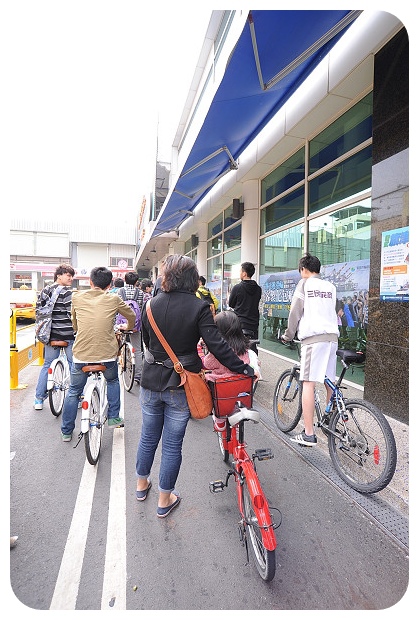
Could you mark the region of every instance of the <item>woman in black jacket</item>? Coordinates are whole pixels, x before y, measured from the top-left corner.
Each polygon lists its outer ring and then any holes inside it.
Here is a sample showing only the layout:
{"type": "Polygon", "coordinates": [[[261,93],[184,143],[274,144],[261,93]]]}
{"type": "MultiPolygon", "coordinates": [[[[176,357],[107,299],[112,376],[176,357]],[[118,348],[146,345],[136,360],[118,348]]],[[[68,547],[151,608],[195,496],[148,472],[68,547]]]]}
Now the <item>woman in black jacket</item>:
{"type": "MultiPolygon", "coordinates": [[[[150,474],[156,450],[162,439],[162,452],[159,476],[159,493],[157,516],[163,519],[179,504],[180,498],[175,489],[182,459],[182,444],[190,414],[184,388],[179,386],[180,376],[174,371],[172,363],[151,326],[144,307],[142,314],[142,330],[145,349],[140,391],[140,402],[142,414],[142,429],[137,454],[136,470],[138,478],[136,495],[139,501],[144,501],[151,486],[150,474]]],[[[165,261],[162,272],[161,293],[149,300],[155,321],[179,360],[188,371],[199,372],[202,366],[197,349],[198,340],[202,337],[209,351],[224,365],[235,373],[254,375],[254,369],[242,361],[222,338],[214,321],[209,305],[196,296],[199,274],[195,263],[190,258],[180,255],[171,255],[165,261]]]]}

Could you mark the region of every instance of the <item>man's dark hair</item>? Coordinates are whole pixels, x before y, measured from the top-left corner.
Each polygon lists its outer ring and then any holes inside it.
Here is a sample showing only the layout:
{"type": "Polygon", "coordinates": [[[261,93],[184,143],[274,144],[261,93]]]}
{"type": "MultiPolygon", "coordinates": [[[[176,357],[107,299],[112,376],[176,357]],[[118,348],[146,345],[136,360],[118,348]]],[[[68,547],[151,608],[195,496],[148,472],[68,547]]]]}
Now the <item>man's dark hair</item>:
{"type": "Polygon", "coordinates": [[[205,286],[206,282],[206,278],[203,276],[199,276],[199,281],[202,286],[205,286]]]}
{"type": "Polygon", "coordinates": [[[313,273],[320,274],[321,265],[320,260],[315,256],[307,253],[300,259],[298,267],[299,271],[304,268],[313,273]]]}
{"type": "Polygon", "coordinates": [[[254,275],[255,271],[255,267],[253,263],[249,262],[243,262],[241,265],[242,270],[246,273],[249,278],[250,278],[254,275]]]}
{"type": "Polygon", "coordinates": [[[146,278],[144,278],[141,282],[141,290],[144,291],[145,291],[147,287],[153,287],[153,283],[150,279],[146,278]]]}
{"type": "Polygon", "coordinates": [[[56,281],[58,276],[63,275],[68,273],[73,276],[75,275],[75,271],[73,267],[70,265],[64,264],[62,264],[56,268],[54,275],[54,281],[56,281]]]}
{"type": "Polygon", "coordinates": [[[170,255],[165,259],[162,269],[162,280],[161,287],[163,291],[168,292],[176,290],[184,290],[195,293],[198,288],[198,284],[199,274],[195,262],[188,257],[178,254],[170,255]]]}
{"type": "Polygon", "coordinates": [[[130,285],[135,286],[139,278],[139,276],[137,272],[132,271],[125,273],[125,283],[130,285]]]}
{"type": "Polygon", "coordinates": [[[108,268],[104,267],[97,267],[92,269],[90,276],[90,278],[94,286],[102,289],[103,290],[107,288],[111,283],[113,278],[112,273],[108,268]]]}
{"type": "Polygon", "coordinates": [[[113,285],[114,287],[118,287],[119,288],[124,286],[124,280],[121,278],[115,278],[113,285]]]}

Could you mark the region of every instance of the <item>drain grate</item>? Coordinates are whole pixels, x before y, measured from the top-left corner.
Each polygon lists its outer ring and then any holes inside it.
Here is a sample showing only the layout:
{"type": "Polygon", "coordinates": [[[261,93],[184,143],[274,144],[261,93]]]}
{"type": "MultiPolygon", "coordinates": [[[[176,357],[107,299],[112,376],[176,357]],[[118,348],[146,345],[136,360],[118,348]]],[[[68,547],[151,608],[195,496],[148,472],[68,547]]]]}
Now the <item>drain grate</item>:
{"type": "Polygon", "coordinates": [[[364,495],[356,491],[347,485],[339,476],[333,466],[329,454],[324,452],[320,449],[311,449],[301,450],[292,442],[287,434],[281,432],[276,426],[271,413],[265,408],[257,403],[254,403],[254,407],[261,413],[261,420],[268,429],[279,439],[286,443],[292,450],[297,450],[301,457],[322,473],[322,475],[326,478],[343,493],[347,495],[352,500],[372,518],[389,535],[394,538],[396,542],[407,549],[409,548],[408,525],[408,519],[399,513],[389,504],[376,494],[368,495],[364,495]]]}

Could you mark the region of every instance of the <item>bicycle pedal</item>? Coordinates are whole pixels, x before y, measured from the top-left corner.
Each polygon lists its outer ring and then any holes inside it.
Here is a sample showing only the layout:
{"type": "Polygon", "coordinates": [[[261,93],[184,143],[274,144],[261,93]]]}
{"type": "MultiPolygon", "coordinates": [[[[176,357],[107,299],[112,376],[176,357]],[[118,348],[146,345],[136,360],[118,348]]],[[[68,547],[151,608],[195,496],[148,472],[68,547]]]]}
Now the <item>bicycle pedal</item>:
{"type": "Polygon", "coordinates": [[[274,458],[274,454],[273,454],[271,449],[257,449],[254,454],[254,458],[256,458],[260,461],[267,460],[274,458]]]}
{"type": "Polygon", "coordinates": [[[224,489],[226,485],[225,484],[222,480],[216,480],[218,481],[213,481],[209,483],[210,492],[215,493],[222,492],[224,489]]]}

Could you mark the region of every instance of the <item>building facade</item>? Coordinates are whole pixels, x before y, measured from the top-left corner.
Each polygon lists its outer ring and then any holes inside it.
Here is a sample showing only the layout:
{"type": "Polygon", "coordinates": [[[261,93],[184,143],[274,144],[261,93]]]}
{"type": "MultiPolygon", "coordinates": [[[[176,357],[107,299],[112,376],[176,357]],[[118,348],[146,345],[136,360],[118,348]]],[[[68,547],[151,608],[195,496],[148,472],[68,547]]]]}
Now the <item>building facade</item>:
{"type": "Polygon", "coordinates": [[[364,395],[390,416],[408,422],[408,394],[409,222],[408,131],[409,127],[408,40],[406,29],[396,16],[380,11],[362,11],[318,63],[267,122],[258,128],[238,157],[231,157],[230,167],[195,204],[185,191],[180,203],[181,181],[195,169],[187,166],[202,135],[217,131],[217,122],[208,128],[212,97],[215,102],[238,51],[243,51],[243,32],[256,18],[243,25],[245,15],[217,10],[209,27],[203,50],[207,51],[206,63],[200,55],[201,79],[193,104],[183,112],[191,121],[183,124],[175,139],[168,194],[157,221],[152,222],[137,255],[138,263],[153,244],[161,243],[162,231],[168,236],[171,218],[183,218],[170,231],[177,236],[167,241],[166,253],[181,252],[192,256],[223,308],[228,307],[228,292],[237,281],[241,261],[256,263],[256,278],[263,290],[259,336],[262,348],[277,354],[295,357],[293,352],[285,352],[277,338],[286,325],[292,294],[299,277],[297,267],[299,258],[307,251],[321,258],[322,275],[335,283],[344,318],[341,327],[340,346],[367,350],[366,366],[356,371],[351,379],[364,389],[364,395]],[[226,74],[217,80],[215,66],[223,54],[224,47],[226,74]],[[212,33],[212,46],[207,44],[212,33]]]}
{"type": "MultiPolygon", "coordinates": [[[[109,225],[100,225],[76,224],[60,222],[50,222],[40,219],[33,220],[16,218],[10,222],[10,288],[18,288],[23,285],[39,291],[47,284],[52,282],[56,267],[63,263],[71,264],[75,270],[74,288],[89,288],[89,276],[92,268],[101,265],[108,267],[113,273],[114,277],[123,277],[127,271],[135,270],[135,258],[138,245],[138,229],[133,221],[132,226],[116,227],[109,225]]],[[[142,277],[148,276],[148,270],[141,273],[142,277]]]]}

